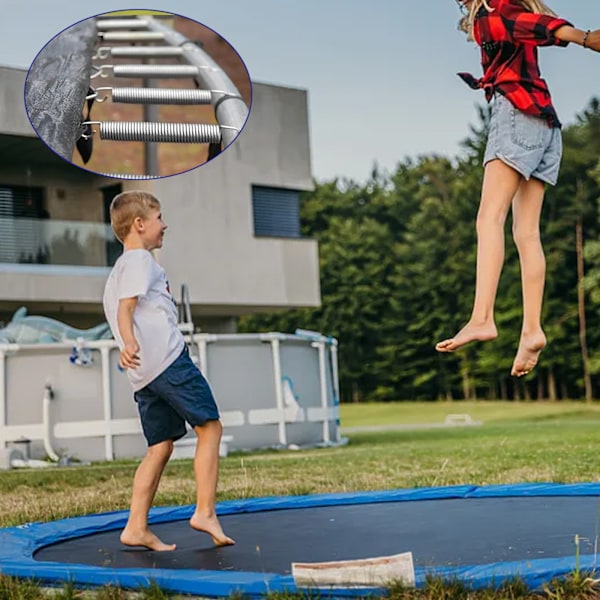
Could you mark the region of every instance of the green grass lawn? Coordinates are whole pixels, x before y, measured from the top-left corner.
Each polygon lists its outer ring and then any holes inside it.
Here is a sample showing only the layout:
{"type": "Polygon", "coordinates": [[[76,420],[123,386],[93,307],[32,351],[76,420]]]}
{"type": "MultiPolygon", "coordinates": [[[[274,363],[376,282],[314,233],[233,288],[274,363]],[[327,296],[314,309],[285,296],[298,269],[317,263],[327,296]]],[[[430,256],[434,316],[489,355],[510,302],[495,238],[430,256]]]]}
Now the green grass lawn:
{"type": "MultiPolygon", "coordinates": [[[[465,413],[482,422],[481,426],[377,431],[348,434],[349,444],[340,447],[292,451],[265,451],[233,454],[222,460],[218,500],[264,496],[470,484],[481,485],[526,482],[583,482],[599,480],[600,406],[581,403],[400,403],[345,405],[341,407],[342,427],[431,423],[442,423],[448,414],[465,413]]],[[[32,521],[45,521],[70,516],[127,508],[136,460],[87,466],[28,471],[16,470],[0,472],[0,526],[10,526],[32,521]]],[[[158,505],[189,504],[194,502],[194,484],[191,460],[178,460],[169,462],[156,501],[158,505]]],[[[563,591],[555,598],[577,598],[563,591]]],[[[476,596],[438,596],[468,600],[476,596]]],[[[600,596],[586,595],[580,597],[595,598],[600,596]]],[[[418,598],[405,595],[396,598],[418,598]]]]}
{"type": "Polygon", "coordinates": [[[395,402],[360,404],[341,404],[340,409],[341,423],[342,427],[349,427],[430,423],[442,423],[449,414],[468,414],[475,420],[482,421],[487,424],[497,422],[547,419],[559,417],[575,417],[579,415],[583,418],[600,412],[600,404],[587,404],[583,402],[515,402],[458,401],[454,402],[395,402]]]}

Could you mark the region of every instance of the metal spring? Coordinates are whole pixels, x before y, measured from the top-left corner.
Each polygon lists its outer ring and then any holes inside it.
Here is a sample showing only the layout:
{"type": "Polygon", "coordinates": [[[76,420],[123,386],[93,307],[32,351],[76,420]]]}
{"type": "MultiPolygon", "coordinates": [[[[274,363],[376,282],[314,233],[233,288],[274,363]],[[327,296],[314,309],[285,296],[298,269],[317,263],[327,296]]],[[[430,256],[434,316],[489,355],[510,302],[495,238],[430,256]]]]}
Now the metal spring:
{"type": "Polygon", "coordinates": [[[221,131],[219,125],[200,123],[171,123],[149,122],[129,122],[111,121],[111,122],[99,122],[101,139],[123,141],[163,142],[178,143],[221,143],[221,131]]]}
{"type": "Polygon", "coordinates": [[[158,175],[137,174],[117,173],[97,173],[100,175],[107,177],[124,179],[131,180],[156,179],[162,177],[158,175]]]}
{"type": "Polygon", "coordinates": [[[102,46],[96,52],[93,58],[104,59],[111,57],[144,58],[153,58],[180,56],[183,54],[183,48],[174,46],[143,46],[117,47],[102,46]]]}
{"type": "Polygon", "coordinates": [[[191,65],[155,65],[133,64],[131,65],[113,65],[113,76],[120,77],[149,78],[176,78],[193,77],[198,75],[199,71],[198,67],[191,65]]]}
{"type": "Polygon", "coordinates": [[[134,18],[129,18],[127,19],[100,19],[96,20],[96,26],[98,30],[125,29],[142,29],[147,27],[147,23],[145,20],[134,18]]]}
{"type": "Polygon", "coordinates": [[[116,87],[112,89],[112,98],[113,102],[122,103],[159,104],[184,105],[206,105],[211,103],[211,91],[199,89],[186,89],[168,88],[116,87]]]}
{"type": "Polygon", "coordinates": [[[98,32],[98,36],[107,42],[129,42],[152,41],[161,41],[165,39],[165,35],[163,32],[143,31],[133,31],[129,32],[117,31],[113,31],[109,32],[98,32]]]}

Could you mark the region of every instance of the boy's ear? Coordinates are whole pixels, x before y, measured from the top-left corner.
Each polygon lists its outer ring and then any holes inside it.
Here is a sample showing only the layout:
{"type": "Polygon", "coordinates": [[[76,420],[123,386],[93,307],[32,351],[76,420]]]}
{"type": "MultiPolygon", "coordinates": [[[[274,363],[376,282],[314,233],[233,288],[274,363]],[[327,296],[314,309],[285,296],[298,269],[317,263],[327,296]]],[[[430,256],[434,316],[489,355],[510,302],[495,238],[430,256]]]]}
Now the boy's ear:
{"type": "Polygon", "coordinates": [[[133,222],[132,225],[135,230],[135,231],[140,232],[144,230],[144,220],[140,217],[136,217],[133,222]]]}

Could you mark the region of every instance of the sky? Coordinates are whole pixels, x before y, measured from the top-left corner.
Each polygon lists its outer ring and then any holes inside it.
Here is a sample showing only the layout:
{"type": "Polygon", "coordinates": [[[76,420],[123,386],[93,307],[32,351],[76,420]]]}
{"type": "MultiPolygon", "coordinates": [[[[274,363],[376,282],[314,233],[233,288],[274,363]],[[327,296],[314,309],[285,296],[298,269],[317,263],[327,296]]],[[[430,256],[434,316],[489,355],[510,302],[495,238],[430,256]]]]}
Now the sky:
{"type": "MultiPolygon", "coordinates": [[[[455,28],[460,14],[454,0],[233,0],[181,0],[133,2],[102,0],[0,0],[0,65],[28,68],[39,50],[50,38],[79,20],[110,10],[141,8],[169,11],[193,19],[217,31],[240,53],[254,81],[308,90],[312,167],[313,174],[319,182],[336,178],[365,182],[376,163],[381,171],[392,171],[400,161],[433,154],[457,157],[462,152],[461,141],[469,135],[469,127],[478,123],[477,106],[484,103],[483,92],[470,90],[455,74],[461,70],[481,75],[478,49],[455,28]]],[[[568,48],[541,48],[540,53],[542,74],[550,87],[559,116],[565,125],[573,123],[593,96],[600,97],[600,54],[572,45],[568,48]]],[[[549,2],[555,11],[581,29],[600,28],[600,0],[554,0],[549,2]]]]}

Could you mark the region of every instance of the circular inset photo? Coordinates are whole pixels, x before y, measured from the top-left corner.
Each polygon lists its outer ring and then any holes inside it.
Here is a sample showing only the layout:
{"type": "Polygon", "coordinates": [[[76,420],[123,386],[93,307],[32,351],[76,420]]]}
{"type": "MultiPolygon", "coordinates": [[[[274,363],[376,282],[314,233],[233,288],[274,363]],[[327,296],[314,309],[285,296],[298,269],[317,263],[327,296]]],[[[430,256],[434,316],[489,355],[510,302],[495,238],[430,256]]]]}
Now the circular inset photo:
{"type": "Polygon", "coordinates": [[[214,158],[233,142],[246,123],[251,106],[251,81],[244,62],[231,44],[206,25],[176,14],[146,10],[128,10],[102,14],[80,21],[52,38],[37,55],[28,72],[25,85],[25,106],[30,121],[38,136],[57,154],[73,164],[99,174],[126,179],[144,179],[173,175],[192,169],[214,158]]]}

